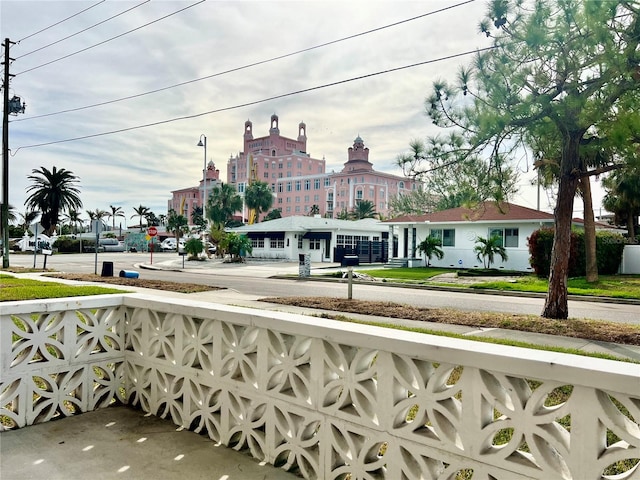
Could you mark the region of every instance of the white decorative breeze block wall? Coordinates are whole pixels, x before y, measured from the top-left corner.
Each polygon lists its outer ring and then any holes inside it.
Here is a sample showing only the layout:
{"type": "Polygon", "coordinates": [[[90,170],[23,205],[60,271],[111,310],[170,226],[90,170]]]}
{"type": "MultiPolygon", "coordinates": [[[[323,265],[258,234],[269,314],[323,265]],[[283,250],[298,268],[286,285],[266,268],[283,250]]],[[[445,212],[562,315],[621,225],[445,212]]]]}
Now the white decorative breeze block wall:
{"type": "Polygon", "coordinates": [[[68,415],[68,404],[80,411],[103,407],[114,397],[201,433],[215,441],[311,479],[436,479],[440,480],[603,479],[608,466],[627,460],[618,479],[638,478],[640,448],[640,365],[445,338],[288,314],[174,300],[167,302],[137,294],[106,299],[80,299],[31,304],[3,306],[0,345],[2,349],[1,414],[8,429],[48,420],[56,414],[68,415]],[[27,331],[7,326],[14,318],[28,325],[27,331]],[[14,334],[14,347],[6,341],[8,329],[14,334]],[[549,400],[562,391],[563,402],[549,400]],[[42,359],[33,353],[53,350],[42,359]]]}

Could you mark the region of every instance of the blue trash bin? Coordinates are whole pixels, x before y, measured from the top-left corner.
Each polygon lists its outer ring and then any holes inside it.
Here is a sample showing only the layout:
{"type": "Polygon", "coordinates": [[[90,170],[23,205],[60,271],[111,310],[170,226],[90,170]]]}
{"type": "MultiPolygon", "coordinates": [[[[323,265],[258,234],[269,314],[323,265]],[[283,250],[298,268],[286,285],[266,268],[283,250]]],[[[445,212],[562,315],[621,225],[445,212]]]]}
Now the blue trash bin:
{"type": "Polygon", "coordinates": [[[133,271],[121,270],[119,273],[119,277],[130,278],[138,278],[139,276],[139,272],[133,271]]]}

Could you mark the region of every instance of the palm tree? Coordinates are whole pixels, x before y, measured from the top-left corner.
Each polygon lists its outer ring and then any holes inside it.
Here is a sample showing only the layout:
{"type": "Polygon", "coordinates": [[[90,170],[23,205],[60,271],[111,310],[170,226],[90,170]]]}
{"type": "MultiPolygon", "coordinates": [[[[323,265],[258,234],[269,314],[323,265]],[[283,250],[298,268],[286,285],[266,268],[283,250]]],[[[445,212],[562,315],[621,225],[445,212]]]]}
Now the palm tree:
{"type": "Polygon", "coordinates": [[[428,268],[430,265],[430,261],[432,258],[434,256],[441,260],[444,256],[444,251],[440,248],[442,244],[440,239],[433,236],[429,236],[419,243],[417,247],[418,251],[425,255],[425,264],[428,268]]]}
{"type": "Polygon", "coordinates": [[[206,222],[203,216],[203,210],[201,206],[195,206],[192,211],[191,218],[191,220],[192,224],[198,226],[200,230],[204,230],[206,226],[206,222]]]}
{"type": "Polygon", "coordinates": [[[51,171],[43,167],[31,170],[33,174],[26,177],[34,183],[27,188],[27,192],[31,192],[25,203],[26,206],[41,213],[41,223],[47,235],[51,235],[56,229],[61,211],[82,207],[82,202],[79,196],[80,192],[76,185],[79,181],[78,177],[64,168],[58,169],[54,166],[51,171]]]}
{"type": "Polygon", "coordinates": [[[376,213],[374,203],[368,200],[359,200],[356,204],[351,213],[351,218],[357,220],[368,218],[375,218],[376,213]]]}
{"type": "Polygon", "coordinates": [[[242,210],[243,203],[242,199],[238,194],[232,185],[222,183],[218,186],[215,186],[209,196],[206,211],[208,219],[213,223],[213,227],[217,229],[223,229],[225,225],[233,216],[235,212],[242,210]]]}
{"type": "Polygon", "coordinates": [[[349,220],[350,218],[350,213],[348,212],[346,208],[344,208],[338,213],[336,218],[342,220],[349,220]]]}
{"type": "Polygon", "coordinates": [[[64,218],[70,226],[72,226],[75,234],[79,233],[77,227],[78,223],[82,225],[83,221],[80,216],[80,212],[74,209],[69,209],[65,215],[64,213],[64,218]]]}
{"type": "Polygon", "coordinates": [[[108,216],[108,212],[104,210],[96,209],[94,211],[88,210],[86,210],[86,212],[89,217],[91,228],[90,232],[91,230],[93,233],[93,221],[98,220],[96,221],[100,221],[104,218],[108,216]]]}
{"type": "MultiPolygon", "coordinates": [[[[18,219],[17,218],[15,211],[15,207],[10,204],[8,204],[7,211],[8,212],[7,217],[7,224],[14,222],[18,219]]],[[[4,209],[0,210],[4,212],[4,209]]],[[[0,202],[0,206],[2,205],[0,202]]]]}
{"type": "Polygon", "coordinates": [[[281,210],[276,208],[272,210],[264,217],[263,221],[267,221],[282,218],[281,210]]]}
{"type": "Polygon", "coordinates": [[[476,239],[476,245],[473,250],[476,254],[476,258],[480,261],[482,261],[485,269],[490,268],[494,261],[496,253],[501,257],[503,261],[508,260],[508,256],[504,247],[502,244],[502,239],[499,235],[494,235],[488,238],[478,237],[476,239]]]}
{"type": "Polygon", "coordinates": [[[39,214],[38,212],[32,210],[28,210],[23,213],[19,214],[21,221],[17,226],[25,232],[27,232],[30,226],[37,218],[39,214]]]}
{"type": "Polygon", "coordinates": [[[317,204],[313,204],[310,209],[309,214],[309,216],[313,216],[312,217],[320,213],[320,210],[318,205],[317,204]]]}
{"type": "Polygon", "coordinates": [[[145,215],[145,219],[147,223],[148,226],[152,225],[156,226],[160,224],[160,222],[158,218],[155,214],[155,213],[149,210],[145,215]]]}
{"type": "Polygon", "coordinates": [[[174,210],[170,210],[167,222],[167,228],[170,232],[174,232],[176,239],[176,243],[178,254],[180,254],[179,241],[182,234],[188,232],[188,222],[187,218],[183,215],[178,215],[174,210]]]}
{"type": "Polygon", "coordinates": [[[120,217],[125,218],[125,215],[123,210],[122,207],[110,205],[111,212],[107,213],[107,217],[112,219],[112,230],[116,231],[115,230],[115,225],[116,217],[120,217]]]}
{"type": "Polygon", "coordinates": [[[249,219],[249,223],[258,222],[260,217],[260,214],[267,211],[273,205],[273,194],[268,183],[259,181],[255,181],[248,186],[245,191],[245,201],[248,209],[255,212],[255,219],[249,219]]]}
{"type": "Polygon", "coordinates": [[[142,205],[141,204],[138,208],[134,207],[135,214],[130,217],[130,218],[139,217],[139,226],[141,232],[142,230],[142,219],[146,217],[146,215],[150,212],[149,208],[142,205]]]}

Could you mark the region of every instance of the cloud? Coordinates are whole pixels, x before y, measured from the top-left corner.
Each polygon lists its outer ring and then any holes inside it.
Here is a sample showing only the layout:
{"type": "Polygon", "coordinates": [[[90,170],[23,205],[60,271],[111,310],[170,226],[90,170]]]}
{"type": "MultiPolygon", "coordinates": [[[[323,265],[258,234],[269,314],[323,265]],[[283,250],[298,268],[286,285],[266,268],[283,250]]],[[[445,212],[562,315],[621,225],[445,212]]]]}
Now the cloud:
{"type": "MultiPolygon", "coordinates": [[[[340,170],[355,136],[362,135],[376,170],[395,172],[394,157],[407,150],[410,141],[434,132],[424,115],[423,101],[434,79],[453,77],[459,65],[472,60],[468,57],[442,61],[239,108],[232,107],[296,91],[480,48],[488,41],[476,31],[485,6],[479,1],[362,36],[153,94],[66,114],[10,123],[10,204],[23,205],[28,176],[34,168],[58,166],[80,175],[84,209],[107,209],[109,205],[123,206],[127,219],[141,203],[158,214],[166,212],[170,191],[196,185],[203,174],[204,150],[196,145],[201,133],[207,136],[207,153],[226,180],[226,160],[241,149],[244,120],[252,119],[256,136],[267,135],[271,113],[279,114],[281,134],[296,138],[300,121],[307,123],[308,151],[316,158],[327,157],[327,170],[340,170]],[[34,148],[26,146],[103,133],[219,109],[229,109],[221,112],[116,134],[34,148]]],[[[108,101],[235,69],[420,15],[439,8],[454,6],[457,2],[441,0],[428,2],[396,1],[227,1],[205,2],[112,41],[35,70],[19,74],[11,82],[11,93],[21,95],[27,104],[27,113],[12,120],[108,101]]],[[[12,46],[12,73],[21,72],[124,33],[196,2],[177,1],[148,2],[112,20],[34,54],[23,55],[137,5],[130,1],[105,2],[52,28],[45,28],[90,6],[88,2],[3,0],[0,4],[0,19],[4,35],[15,41],[39,30],[45,30],[12,46]]]]}

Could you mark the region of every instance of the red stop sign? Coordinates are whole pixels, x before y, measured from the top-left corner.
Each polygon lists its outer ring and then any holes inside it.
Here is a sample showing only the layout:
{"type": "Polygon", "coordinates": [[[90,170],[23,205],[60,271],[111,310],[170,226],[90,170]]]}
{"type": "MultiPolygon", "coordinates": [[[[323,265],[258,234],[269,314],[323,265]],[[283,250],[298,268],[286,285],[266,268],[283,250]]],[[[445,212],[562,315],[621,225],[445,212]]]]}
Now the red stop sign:
{"type": "Polygon", "coordinates": [[[147,231],[148,235],[152,237],[156,236],[158,232],[156,227],[154,226],[150,226],[147,231]]]}

